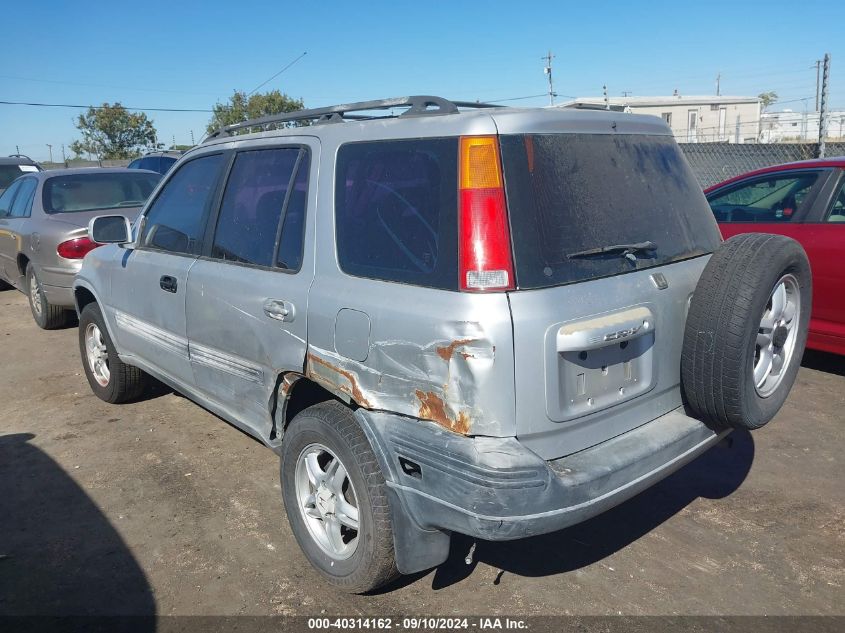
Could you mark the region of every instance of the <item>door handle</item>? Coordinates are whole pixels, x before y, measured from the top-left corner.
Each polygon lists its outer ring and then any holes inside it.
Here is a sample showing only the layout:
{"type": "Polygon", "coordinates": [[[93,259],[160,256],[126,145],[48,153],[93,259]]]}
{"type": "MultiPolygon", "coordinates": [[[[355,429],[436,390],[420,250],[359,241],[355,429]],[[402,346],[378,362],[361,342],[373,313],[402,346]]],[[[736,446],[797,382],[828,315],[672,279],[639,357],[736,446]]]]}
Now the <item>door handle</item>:
{"type": "Polygon", "coordinates": [[[177,292],[178,283],[176,277],[165,275],[160,278],[160,286],[162,290],[173,293],[177,292]]]}
{"type": "Polygon", "coordinates": [[[283,300],[267,299],[263,306],[264,313],[269,317],[273,319],[285,322],[292,322],[295,317],[295,312],[294,305],[291,303],[283,300]]]}

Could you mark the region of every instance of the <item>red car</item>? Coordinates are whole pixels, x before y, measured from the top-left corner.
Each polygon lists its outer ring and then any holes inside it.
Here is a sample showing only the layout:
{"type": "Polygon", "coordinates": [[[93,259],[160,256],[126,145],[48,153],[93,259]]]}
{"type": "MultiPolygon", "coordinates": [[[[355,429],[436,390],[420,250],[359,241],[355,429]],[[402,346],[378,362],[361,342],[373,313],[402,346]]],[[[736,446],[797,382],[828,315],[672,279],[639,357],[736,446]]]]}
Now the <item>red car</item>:
{"type": "Polygon", "coordinates": [[[705,194],[725,239],[740,233],[763,232],[786,235],[800,242],[808,254],[813,274],[813,300],[808,347],[845,355],[845,157],[791,163],[765,168],[742,175],[705,189],[705,194]]]}

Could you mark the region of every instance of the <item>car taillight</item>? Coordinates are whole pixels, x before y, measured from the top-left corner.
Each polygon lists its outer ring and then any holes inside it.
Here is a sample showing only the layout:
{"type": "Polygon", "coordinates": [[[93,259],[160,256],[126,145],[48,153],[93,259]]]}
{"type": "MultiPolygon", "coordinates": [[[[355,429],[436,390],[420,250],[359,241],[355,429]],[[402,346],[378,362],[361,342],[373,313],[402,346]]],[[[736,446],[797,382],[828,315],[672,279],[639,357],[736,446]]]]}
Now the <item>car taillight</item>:
{"type": "Polygon", "coordinates": [[[460,139],[459,182],[460,191],[459,236],[460,289],[467,291],[514,290],[514,279],[509,228],[497,136],[467,136],[460,139]]]}
{"type": "Polygon", "coordinates": [[[82,259],[87,253],[101,245],[91,240],[87,237],[80,237],[63,242],[58,245],[57,250],[58,255],[66,259],[82,259]]]}

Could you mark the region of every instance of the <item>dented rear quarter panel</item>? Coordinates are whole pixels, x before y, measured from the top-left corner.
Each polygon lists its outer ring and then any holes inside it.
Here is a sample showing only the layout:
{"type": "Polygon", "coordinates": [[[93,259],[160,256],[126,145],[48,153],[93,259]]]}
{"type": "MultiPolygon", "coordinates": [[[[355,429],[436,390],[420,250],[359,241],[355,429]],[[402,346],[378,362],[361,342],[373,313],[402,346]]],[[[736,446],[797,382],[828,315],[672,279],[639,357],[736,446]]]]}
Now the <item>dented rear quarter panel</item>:
{"type": "MultiPolygon", "coordinates": [[[[334,169],[324,169],[320,174],[317,216],[316,273],[309,295],[307,377],[367,409],[388,411],[409,417],[408,424],[420,423],[410,418],[428,420],[455,433],[500,436],[515,435],[515,415],[512,329],[507,294],[469,294],[350,276],[341,270],[335,254],[334,169]],[[369,337],[365,360],[354,359],[341,353],[336,336],[337,314],[344,308],[367,314],[370,330],[351,334],[369,337]]],[[[449,117],[420,118],[415,137],[496,133],[495,125],[489,116],[476,116],[470,120],[448,122],[449,117]]],[[[361,140],[359,124],[347,123],[323,147],[325,160],[335,156],[340,144],[361,140]]],[[[377,138],[408,138],[407,128],[394,121],[383,122],[377,138]]]]}

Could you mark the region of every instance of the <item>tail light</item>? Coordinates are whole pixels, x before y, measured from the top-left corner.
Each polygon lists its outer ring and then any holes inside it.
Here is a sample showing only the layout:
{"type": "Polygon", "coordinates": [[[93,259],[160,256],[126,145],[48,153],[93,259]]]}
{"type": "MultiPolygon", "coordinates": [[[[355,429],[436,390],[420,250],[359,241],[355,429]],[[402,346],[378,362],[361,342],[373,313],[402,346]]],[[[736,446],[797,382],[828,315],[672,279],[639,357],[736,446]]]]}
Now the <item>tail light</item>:
{"type": "Polygon", "coordinates": [[[60,243],[57,248],[57,252],[60,257],[67,259],[82,259],[87,253],[101,245],[91,240],[87,237],[80,237],[60,243]]]}
{"type": "Polygon", "coordinates": [[[497,136],[468,136],[460,138],[459,183],[460,188],[459,239],[460,289],[467,291],[514,290],[514,279],[509,228],[497,136]]]}

